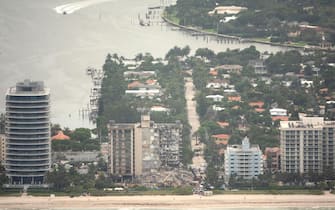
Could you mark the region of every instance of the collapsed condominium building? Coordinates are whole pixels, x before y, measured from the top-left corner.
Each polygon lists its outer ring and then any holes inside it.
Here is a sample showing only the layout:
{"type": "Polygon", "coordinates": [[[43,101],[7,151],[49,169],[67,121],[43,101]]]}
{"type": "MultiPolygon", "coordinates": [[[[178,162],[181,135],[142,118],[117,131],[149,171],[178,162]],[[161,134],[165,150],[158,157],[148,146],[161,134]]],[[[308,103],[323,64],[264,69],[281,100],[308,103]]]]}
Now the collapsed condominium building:
{"type": "Polygon", "coordinates": [[[116,123],[112,121],[108,124],[109,136],[109,172],[111,176],[126,177],[135,177],[140,175],[144,172],[153,172],[165,167],[179,167],[181,160],[182,130],[183,126],[178,120],[176,123],[156,123],[150,120],[150,115],[142,115],[140,123],[116,123]]]}

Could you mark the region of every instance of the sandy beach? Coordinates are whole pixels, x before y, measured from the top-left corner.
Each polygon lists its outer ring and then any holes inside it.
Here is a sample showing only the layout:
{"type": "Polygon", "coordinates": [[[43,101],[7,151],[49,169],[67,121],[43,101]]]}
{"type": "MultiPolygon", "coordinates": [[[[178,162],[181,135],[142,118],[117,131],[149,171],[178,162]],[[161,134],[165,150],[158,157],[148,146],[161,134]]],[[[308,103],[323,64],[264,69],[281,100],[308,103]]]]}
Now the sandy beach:
{"type": "Polygon", "coordinates": [[[306,207],[310,208],[325,207],[335,207],[335,195],[327,194],[325,195],[217,195],[205,197],[197,195],[185,196],[125,196],[103,197],[96,197],[90,196],[69,198],[71,197],[36,197],[32,196],[18,197],[0,197],[0,209],[55,209],[59,208],[84,209],[95,209],[118,208],[152,208],[157,209],[161,208],[168,209],[211,209],[234,208],[285,207],[306,207]]]}

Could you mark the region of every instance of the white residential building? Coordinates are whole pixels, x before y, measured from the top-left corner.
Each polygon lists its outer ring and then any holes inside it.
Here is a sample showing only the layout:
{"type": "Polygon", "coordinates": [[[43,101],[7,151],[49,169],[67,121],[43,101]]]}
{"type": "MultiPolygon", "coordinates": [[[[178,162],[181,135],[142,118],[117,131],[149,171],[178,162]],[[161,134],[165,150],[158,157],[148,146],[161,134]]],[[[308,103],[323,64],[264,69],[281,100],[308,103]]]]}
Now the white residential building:
{"type": "Polygon", "coordinates": [[[46,182],[46,176],[51,166],[50,109],[50,90],[44,86],[44,83],[39,81],[38,82],[27,80],[22,81],[24,82],[18,82],[15,86],[8,89],[6,96],[6,102],[5,139],[6,137],[5,162],[6,174],[9,179],[9,187],[13,186],[22,187],[26,185],[38,185],[43,187],[47,187],[46,182]]]}
{"type": "Polygon", "coordinates": [[[219,88],[224,87],[228,84],[225,83],[219,82],[209,82],[206,86],[206,88],[211,89],[221,89],[219,88]]]}
{"type": "Polygon", "coordinates": [[[223,100],[224,96],[220,95],[208,95],[207,94],[206,99],[211,99],[215,102],[221,102],[223,100]]]}
{"type": "Polygon", "coordinates": [[[308,88],[313,86],[313,81],[304,79],[301,79],[300,82],[302,87],[307,87],[308,88]]]}
{"type": "Polygon", "coordinates": [[[150,109],[151,112],[170,112],[170,109],[162,106],[152,106],[150,109]]]}
{"type": "Polygon", "coordinates": [[[258,145],[251,145],[247,136],[242,141],[242,145],[229,145],[225,151],[225,176],[228,181],[230,176],[236,176],[240,177],[244,179],[248,179],[257,178],[259,174],[263,174],[263,163],[262,152],[258,145]]]}
{"type": "Polygon", "coordinates": [[[235,93],[238,92],[234,89],[226,89],[225,88],[224,93],[235,93]]]}
{"type": "Polygon", "coordinates": [[[262,74],[267,74],[267,71],[266,66],[265,66],[263,61],[261,60],[250,60],[248,65],[254,68],[255,74],[264,75],[262,74]]]}
{"type": "Polygon", "coordinates": [[[226,109],[224,107],[216,106],[218,105],[213,105],[212,107],[214,111],[223,111],[226,109]]]}
{"type": "Polygon", "coordinates": [[[287,116],[287,111],[286,109],[276,108],[272,108],[274,109],[270,109],[270,115],[273,116],[287,116]]]}
{"type": "Polygon", "coordinates": [[[161,93],[162,92],[158,89],[140,89],[138,90],[126,90],[125,93],[129,95],[133,95],[137,97],[142,97],[142,98],[146,97],[151,98],[157,96],[159,96],[161,93]]]}

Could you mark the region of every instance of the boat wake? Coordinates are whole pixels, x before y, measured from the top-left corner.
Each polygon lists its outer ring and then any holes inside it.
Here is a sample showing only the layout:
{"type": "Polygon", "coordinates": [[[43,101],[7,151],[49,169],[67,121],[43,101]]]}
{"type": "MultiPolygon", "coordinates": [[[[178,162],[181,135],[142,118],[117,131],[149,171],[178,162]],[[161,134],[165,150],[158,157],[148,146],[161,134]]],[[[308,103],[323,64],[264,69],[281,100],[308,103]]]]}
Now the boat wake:
{"type": "Polygon", "coordinates": [[[71,3],[58,6],[54,8],[55,11],[60,14],[69,14],[73,13],[78,10],[91,6],[97,4],[103,3],[109,1],[113,1],[111,0],[83,0],[85,1],[80,1],[71,3]]]}

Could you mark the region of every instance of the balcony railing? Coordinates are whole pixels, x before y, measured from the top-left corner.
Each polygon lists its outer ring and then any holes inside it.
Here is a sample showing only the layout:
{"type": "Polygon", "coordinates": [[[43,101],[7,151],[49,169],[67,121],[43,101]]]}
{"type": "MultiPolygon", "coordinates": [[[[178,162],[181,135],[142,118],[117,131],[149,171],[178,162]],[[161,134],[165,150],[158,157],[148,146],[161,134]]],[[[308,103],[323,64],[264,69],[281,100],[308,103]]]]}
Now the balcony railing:
{"type": "Polygon", "coordinates": [[[14,156],[16,157],[12,158],[14,157],[8,157],[7,155],[6,160],[7,161],[23,161],[21,162],[26,161],[39,161],[46,160],[50,160],[50,157],[49,156],[45,156],[36,158],[34,157],[33,159],[32,157],[26,158],[14,156]]]}
{"type": "Polygon", "coordinates": [[[47,171],[49,170],[49,166],[43,167],[32,168],[28,166],[29,168],[18,167],[16,168],[10,167],[6,168],[7,171],[12,172],[40,172],[47,171]]]}
{"type": "Polygon", "coordinates": [[[15,135],[20,135],[27,136],[32,135],[45,134],[49,134],[50,132],[49,130],[41,131],[36,131],[30,130],[32,131],[27,132],[29,131],[24,131],[20,132],[16,131],[6,131],[6,134],[10,135],[14,134],[15,135]]]}
{"type": "Polygon", "coordinates": [[[49,100],[47,99],[34,100],[30,100],[14,99],[16,100],[11,99],[7,99],[6,101],[6,105],[9,105],[13,103],[16,104],[20,103],[21,104],[27,104],[42,103],[49,103],[49,100]]]}
{"type": "Polygon", "coordinates": [[[47,161],[43,163],[28,163],[30,162],[24,163],[25,162],[21,163],[15,162],[16,163],[9,162],[5,164],[9,167],[12,166],[20,166],[18,167],[23,166],[23,167],[26,166],[33,166],[31,167],[36,166],[49,166],[50,162],[48,161],[47,161]]]}
{"type": "Polygon", "coordinates": [[[48,113],[51,111],[47,109],[20,109],[18,110],[6,110],[7,115],[13,116],[11,115],[13,114],[35,114],[48,113]]]}
{"type": "Polygon", "coordinates": [[[19,96],[9,95],[6,97],[6,101],[15,101],[13,102],[22,101],[36,101],[47,100],[47,101],[49,100],[49,96],[44,94],[40,94],[42,95],[34,95],[36,96],[30,95],[23,96],[21,95],[19,96]]]}
{"type": "Polygon", "coordinates": [[[7,176],[12,177],[12,176],[27,177],[43,176],[45,175],[47,171],[35,172],[19,172],[9,171],[5,174],[7,174],[7,176]]]}
{"type": "Polygon", "coordinates": [[[7,113],[6,118],[6,119],[10,121],[10,122],[14,121],[18,119],[23,119],[21,120],[26,119],[30,120],[33,119],[33,120],[40,119],[48,119],[49,117],[49,113],[45,113],[47,114],[38,114],[40,115],[34,114],[14,114],[8,115],[7,113]]]}
{"type": "MultiPolygon", "coordinates": [[[[7,140],[24,140],[25,141],[30,140],[34,141],[35,140],[46,140],[50,139],[50,137],[49,133],[47,133],[43,135],[26,135],[22,137],[22,135],[18,135],[10,134],[7,136],[7,140]]],[[[8,142],[10,141],[6,141],[8,142]]]]}
{"type": "Polygon", "coordinates": [[[50,153],[46,151],[41,152],[43,151],[38,152],[36,151],[31,153],[25,152],[19,152],[11,151],[7,151],[6,153],[7,157],[10,156],[18,157],[19,156],[21,157],[32,158],[43,155],[49,155],[50,153]]]}
{"type": "Polygon", "coordinates": [[[26,145],[22,147],[18,147],[17,145],[13,147],[9,145],[6,146],[7,150],[18,151],[34,151],[45,150],[49,148],[49,145],[41,146],[33,146],[32,148],[30,143],[28,148],[27,144],[28,145],[27,143],[26,145]]]}
{"type": "Polygon", "coordinates": [[[25,108],[50,108],[50,104],[48,103],[36,103],[32,104],[32,103],[27,104],[19,103],[18,104],[14,103],[7,103],[6,106],[8,108],[27,109],[25,108]]]}
{"type": "Polygon", "coordinates": [[[12,123],[17,124],[34,124],[45,123],[49,123],[49,119],[48,116],[43,115],[42,117],[31,119],[16,119],[16,118],[14,119],[6,117],[6,123],[8,124],[12,123]]]}
{"type": "Polygon", "coordinates": [[[39,146],[46,145],[44,146],[51,144],[49,140],[47,139],[43,140],[45,141],[38,140],[34,141],[33,140],[29,140],[28,143],[26,140],[22,141],[12,140],[6,140],[6,143],[8,147],[14,146],[16,148],[20,146],[26,147],[27,146],[39,146]]]}
{"type": "Polygon", "coordinates": [[[35,124],[37,125],[27,125],[21,126],[23,125],[19,126],[15,125],[16,126],[10,125],[5,126],[8,128],[6,129],[10,129],[13,130],[11,129],[24,130],[40,129],[49,129],[50,127],[50,125],[49,124],[41,125],[35,124]]]}

